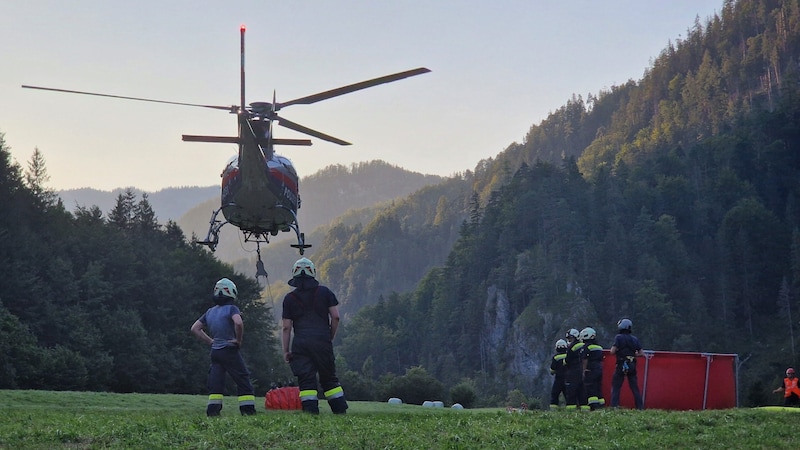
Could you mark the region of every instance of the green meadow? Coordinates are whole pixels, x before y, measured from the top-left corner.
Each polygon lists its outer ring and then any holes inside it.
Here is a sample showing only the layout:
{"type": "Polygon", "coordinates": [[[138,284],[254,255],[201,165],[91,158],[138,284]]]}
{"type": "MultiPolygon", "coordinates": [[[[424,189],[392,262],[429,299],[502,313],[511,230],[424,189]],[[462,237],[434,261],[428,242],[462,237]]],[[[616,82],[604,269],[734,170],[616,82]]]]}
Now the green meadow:
{"type": "Polygon", "coordinates": [[[336,416],[330,413],[325,402],[321,402],[322,415],[312,416],[295,411],[266,411],[261,398],[257,416],[240,417],[234,398],[226,398],[222,417],[205,418],[205,396],[4,390],[0,394],[0,448],[7,449],[229,449],[252,448],[297,449],[597,449],[800,449],[798,433],[799,410],[739,409],[704,411],[617,410],[587,411],[546,411],[508,412],[504,409],[457,410],[370,402],[352,402],[347,416],[336,416]]]}

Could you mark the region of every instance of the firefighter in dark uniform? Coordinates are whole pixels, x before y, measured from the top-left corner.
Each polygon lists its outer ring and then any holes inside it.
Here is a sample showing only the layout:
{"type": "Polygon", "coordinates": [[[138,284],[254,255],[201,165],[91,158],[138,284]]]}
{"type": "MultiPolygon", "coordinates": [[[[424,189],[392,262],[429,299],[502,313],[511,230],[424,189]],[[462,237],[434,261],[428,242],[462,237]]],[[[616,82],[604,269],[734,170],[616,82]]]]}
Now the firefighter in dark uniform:
{"type": "Polygon", "coordinates": [[[282,327],[282,341],[285,361],[289,363],[293,374],[297,377],[303,411],[314,414],[319,414],[317,391],[320,384],[333,414],[345,414],[348,407],[343,390],[337,377],[332,342],[336,334],[340,319],[337,305],[338,301],[334,293],[316,280],[316,270],[313,262],[306,258],[301,258],[294,264],[293,277],[288,283],[294,290],[286,295],[283,300],[282,327]],[[292,340],[292,330],[295,334],[292,340]]]}
{"type": "Polygon", "coordinates": [[[579,408],[581,404],[584,404],[583,365],[582,361],[583,355],[582,349],[584,345],[579,339],[579,331],[573,328],[566,333],[566,337],[568,345],[564,360],[565,368],[565,386],[566,390],[565,394],[566,406],[566,410],[575,410],[579,408]]]}
{"type": "Polygon", "coordinates": [[[602,374],[603,348],[596,343],[596,331],[590,327],[586,327],[580,333],[580,338],[584,345],[582,349],[583,355],[583,379],[588,405],[591,411],[605,407],[605,401],[602,392],[602,374]]]}
{"type": "Polygon", "coordinates": [[[554,380],[551,390],[550,409],[554,410],[558,408],[560,403],[559,398],[562,394],[566,397],[566,385],[565,381],[566,367],[564,360],[566,356],[566,352],[569,344],[564,339],[560,339],[555,343],[556,354],[552,357],[550,369],[550,373],[554,376],[554,380]]]}
{"type": "Polygon", "coordinates": [[[619,406],[621,388],[626,377],[633,396],[636,409],[640,410],[644,409],[643,400],[638,384],[637,371],[637,357],[645,356],[641,344],[637,337],[632,334],[632,320],[625,318],[619,321],[617,326],[618,333],[609,352],[616,357],[615,371],[612,377],[611,402],[611,406],[615,408],[619,406]]]}

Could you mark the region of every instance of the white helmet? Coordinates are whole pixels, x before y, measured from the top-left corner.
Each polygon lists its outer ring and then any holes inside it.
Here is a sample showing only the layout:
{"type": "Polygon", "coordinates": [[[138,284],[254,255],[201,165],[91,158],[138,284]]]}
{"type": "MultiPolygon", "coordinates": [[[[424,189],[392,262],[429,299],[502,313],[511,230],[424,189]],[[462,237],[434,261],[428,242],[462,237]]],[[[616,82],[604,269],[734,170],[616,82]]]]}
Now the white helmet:
{"type": "Polygon", "coordinates": [[[591,340],[596,338],[596,332],[593,328],[589,327],[587,327],[580,331],[580,340],[584,341],[587,340],[591,340]]]}
{"type": "Polygon", "coordinates": [[[556,342],[555,346],[556,350],[566,349],[568,348],[568,344],[565,339],[560,339],[556,342]]]}
{"type": "Polygon", "coordinates": [[[306,258],[301,258],[295,262],[293,269],[292,276],[296,277],[300,276],[304,274],[312,278],[316,278],[316,269],[314,263],[310,260],[306,258]]]}
{"type": "Polygon", "coordinates": [[[214,298],[225,297],[229,297],[233,299],[237,299],[238,293],[236,285],[232,281],[227,278],[222,278],[215,284],[214,291],[214,298]]]}
{"type": "Polygon", "coordinates": [[[565,336],[567,339],[571,338],[578,339],[580,335],[580,333],[577,329],[573,328],[572,328],[568,330],[565,336]]]}

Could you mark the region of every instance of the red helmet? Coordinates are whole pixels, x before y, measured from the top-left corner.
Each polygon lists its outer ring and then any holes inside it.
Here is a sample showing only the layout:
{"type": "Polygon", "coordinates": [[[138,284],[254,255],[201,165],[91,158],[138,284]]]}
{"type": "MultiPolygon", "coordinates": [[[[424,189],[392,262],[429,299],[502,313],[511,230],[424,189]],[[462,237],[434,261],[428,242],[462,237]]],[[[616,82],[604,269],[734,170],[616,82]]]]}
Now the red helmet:
{"type": "Polygon", "coordinates": [[[786,371],[786,375],[788,376],[793,375],[791,376],[795,375],[795,370],[792,368],[788,368],[786,371]]]}

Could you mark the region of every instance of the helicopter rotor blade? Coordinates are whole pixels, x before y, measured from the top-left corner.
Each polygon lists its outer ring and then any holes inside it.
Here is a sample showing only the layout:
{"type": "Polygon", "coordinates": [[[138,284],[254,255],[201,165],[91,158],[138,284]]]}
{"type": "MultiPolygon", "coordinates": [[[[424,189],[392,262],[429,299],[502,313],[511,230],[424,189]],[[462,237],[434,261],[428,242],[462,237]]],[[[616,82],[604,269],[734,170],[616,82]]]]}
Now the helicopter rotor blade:
{"type": "Polygon", "coordinates": [[[234,105],[230,106],[207,105],[151,99],[146,98],[122,96],[118,95],[106,94],[89,92],[63,89],[43,87],[38,86],[22,85],[22,88],[41,90],[57,92],[77,94],[124,99],[157,103],[208,108],[228,111],[233,113],[238,112],[239,107],[234,105]]]}
{"type": "Polygon", "coordinates": [[[298,104],[310,104],[378,85],[387,83],[430,72],[427,68],[423,67],[376,78],[323,92],[277,104],[275,110],[279,110],[283,107],[298,104]]]}
{"type": "Polygon", "coordinates": [[[305,134],[327,141],[341,145],[352,145],[351,143],[303,126],[280,117],[276,117],[275,120],[277,120],[279,125],[299,132],[305,134]]]}

